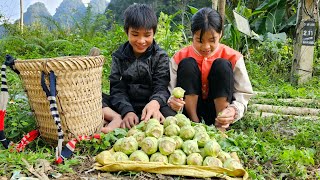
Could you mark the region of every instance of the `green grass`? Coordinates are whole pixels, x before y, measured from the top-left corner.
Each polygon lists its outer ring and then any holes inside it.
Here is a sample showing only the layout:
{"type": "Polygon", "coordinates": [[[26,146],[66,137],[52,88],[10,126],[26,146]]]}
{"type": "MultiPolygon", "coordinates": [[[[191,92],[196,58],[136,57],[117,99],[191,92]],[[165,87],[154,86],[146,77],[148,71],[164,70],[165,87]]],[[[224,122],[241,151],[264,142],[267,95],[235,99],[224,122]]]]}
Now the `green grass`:
{"type": "MultiPolygon", "coordinates": [[[[252,179],[316,179],[320,177],[318,169],[320,164],[320,148],[320,121],[307,121],[300,119],[281,118],[279,117],[261,118],[247,115],[241,120],[234,124],[231,129],[227,133],[230,143],[238,147],[237,153],[249,174],[252,179]]],[[[52,162],[54,161],[54,150],[50,147],[46,145],[40,139],[29,146],[25,152],[21,153],[10,152],[7,150],[0,150],[0,176],[5,176],[10,177],[13,170],[21,170],[25,173],[28,174],[25,168],[25,164],[20,159],[25,158],[30,164],[34,164],[36,160],[42,158],[52,162]]],[[[124,135],[122,131],[116,133],[103,136],[103,143],[97,140],[89,142],[84,142],[78,145],[74,156],[63,164],[56,167],[56,170],[61,173],[77,174],[77,167],[86,162],[79,156],[93,156],[105,149],[110,148],[110,142],[114,142],[119,137],[124,135]]],[[[93,164],[87,164],[88,167],[93,164]]]]}
{"type": "Polygon", "coordinates": [[[284,178],[293,179],[314,179],[319,178],[319,173],[314,173],[320,162],[318,158],[320,154],[320,137],[316,135],[320,133],[320,121],[307,121],[299,119],[286,119],[270,117],[271,118],[256,118],[247,116],[232,127],[232,131],[228,132],[228,135],[236,141],[241,150],[239,154],[247,168],[250,175],[253,179],[261,179],[265,178],[278,179],[284,178]]]}

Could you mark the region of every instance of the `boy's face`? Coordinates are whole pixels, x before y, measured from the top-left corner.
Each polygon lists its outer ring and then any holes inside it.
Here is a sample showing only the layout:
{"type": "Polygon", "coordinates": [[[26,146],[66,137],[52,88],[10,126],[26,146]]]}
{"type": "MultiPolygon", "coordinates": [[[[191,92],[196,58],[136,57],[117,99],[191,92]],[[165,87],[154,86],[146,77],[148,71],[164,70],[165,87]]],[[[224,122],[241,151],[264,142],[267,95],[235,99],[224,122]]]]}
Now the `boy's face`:
{"type": "Polygon", "coordinates": [[[154,34],[153,29],[150,29],[148,30],[144,28],[136,29],[129,27],[128,32],[128,40],[131,45],[133,48],[134,53],[136,57],[138,57],[142,55],[152,43],[153,42],[154,34]]]}
{"type": "Polygon", "coordinates": [[[216,32],[215,30],[212,30],[204,32],[200,43],[200,37],[201,31],[199,30],[198,32],[197,30],[193,36],[193,45],[196,50],[203,56],[206,57],[210,57],[216,48],[218,47],[220,38],[221,38],[221,34],[216,32]]]}

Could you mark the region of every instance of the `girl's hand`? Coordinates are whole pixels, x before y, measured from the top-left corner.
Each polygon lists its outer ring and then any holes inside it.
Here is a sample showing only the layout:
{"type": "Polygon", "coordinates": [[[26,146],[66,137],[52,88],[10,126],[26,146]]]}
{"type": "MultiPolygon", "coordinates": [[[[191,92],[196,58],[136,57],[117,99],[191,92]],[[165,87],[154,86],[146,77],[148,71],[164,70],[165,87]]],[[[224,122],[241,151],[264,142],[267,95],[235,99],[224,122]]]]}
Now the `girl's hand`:
{"type": "Polygon", "coordinates": [[[185,104],[185,100],[184,102],[183,98],[176,98],[172,96],[170,96],[169,100],[168,98],[168,103],[169,107],[175,111],[177,111],[177,112],[182,110],[185,104]]]}
{"type": "Polygon", "coordinates": [[[224,129],[229,127],[229,125],[233,123],[235,119],[236,111],[236,109],[232,107],[229,107],[220,112],[215,120],[215,126],[218,127],[224,128],[224,129]]]}
{"type": "Polygon", "coordinates": [[[121,123],[120,127],[122,128],[126,128],[126,127],[130,129],[134,126],[139,123],[139,119],[137,115],[133,112],[130,112],[126,114],[121,123]]]}
{"type": "Polygon", "coordinates": [[[160,104],[155,100],[151,100],[145,107],[142,112],[141,119],[141,120],[146,121],[148,121],[151,117],[157,119],[161,122],[163,122],[165,118],[164,117],[160,111],[160,104]]]}

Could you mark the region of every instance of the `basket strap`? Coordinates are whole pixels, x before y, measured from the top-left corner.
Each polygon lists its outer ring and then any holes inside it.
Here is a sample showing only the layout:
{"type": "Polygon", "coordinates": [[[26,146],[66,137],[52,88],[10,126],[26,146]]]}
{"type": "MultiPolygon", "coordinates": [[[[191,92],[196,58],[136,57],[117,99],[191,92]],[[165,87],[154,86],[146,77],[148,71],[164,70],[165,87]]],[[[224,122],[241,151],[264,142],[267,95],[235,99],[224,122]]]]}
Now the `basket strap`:
{"type": "Polygon", "coordinates": [[[78,138],[74,138],[67,143],[63,148],[61,154],[62,155],[58,157],[55,162],[58,164],[60,164],[66,159],[70,157],[73,153],[75,149],[77,143],[81,141],[95,139],[101,139],[101,135],[99,134],[95,134],[92,136],[88,136],[84,135],[82,136],[78,136],[78,138]]]}
{"type": "Polygon", "coordinates": [[[49,77],[50,87],[50,91],[45,82],[45,74],[46,73],[42,72],[41,77],[41,85],[46,94],[48,100],[50,104],[50,111],[57,127],[58,137],[58,145],[56,148],[56,158],[57,158],[62,155],[61,154],[62,149],[62,145],[64,138],[63,132],[61,124],[60,117],[58,111],[56,100],[56,77],[53,71],[50,71],[49,77]]]}
{"type": "Polygon", "coordinates": [[[9,145],[10,145],[10,141],[6,139],[4,132],[4,122],[6,111],[6,107],[9,97],[7,84],[6,73],[6,66],[4,63],[1,68],[1,83],[0,100],[0,141],[5,148],[8,149],[9,145]]]}
{"type": "Polygon", "coordinates": [[[5,58],[6,58],[5,63],[5,65],[10,67],[15,73],[20,74],[20,72],[14,67],[15,61],[16,59],[10,55],[7,54],[5,58]]]}
{"type": "Polygon", "coordinates": [[[7,149],[8,149],[11,142],[8,140],[6,138],[3,130],[0,130],[0,140],[3,146],[7,149]]]}
{"type": "Polygon", "coordinates": [[[33,130],[31,131],[24,136],[21,140],[19,144],[16,145],[16,151],[19,152],[23,151],[27,145],[39,136],[40,134],[38,130],[33,130]]]}
{"type": "Polygon", "coordinates": [[[39,136],[39,132],[36,130],[34,130],[25,135],[17,146],[14,145],[14,143],[6,139],[4,132],[4,122],[6,111],[6,106],[9,98],[7,82],[6,75],[6,65],[10,66],[12,70],[14,70],[18,75],[19,73],[20,72],[14,69],[13,69],[14,65],[14,60],[15,60],[12,56],[8,55],[6,55],[6,60],[4,64],[2,65],[1,70],[1,82],[0,103],[0,140],[4,147],[7,149],[10,147],[16,147],[17,152],[23,151],[25,147],[36,138],[39,136]]]}

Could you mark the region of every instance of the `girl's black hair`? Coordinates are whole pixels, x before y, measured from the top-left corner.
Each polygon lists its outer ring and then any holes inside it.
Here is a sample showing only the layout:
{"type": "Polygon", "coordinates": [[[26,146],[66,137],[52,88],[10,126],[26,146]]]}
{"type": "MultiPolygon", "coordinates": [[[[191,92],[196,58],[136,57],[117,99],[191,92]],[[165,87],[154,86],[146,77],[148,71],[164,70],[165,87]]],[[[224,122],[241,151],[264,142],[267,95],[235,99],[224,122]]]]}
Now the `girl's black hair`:
{"type": "Polygon", "coordinates": [[[193,36],[197,31],[201,30],[200,37],[200,43],[202,38],[202,37],[205,32],[211,29],[214,29],[217,33],[221,33],[222,31],[222,18],[218,12],[216,10],[209,8],[206,7],[201,9],[195,14],[193,16],[191,22],[191,29],[193,36]]]}
{"type": "Polygon", "coordinates": [[[157,18],[155,13],[151,7],[145,4],[136,4],[136,3],[131,5],[125,10],[124,15],[124,29],[126,33],[128,33],[129,27],[136,29],[142,28],[149,29],[153,29],[154,34],[156,33],[157,27],[157,22],[158,24],[157,18]]]}

